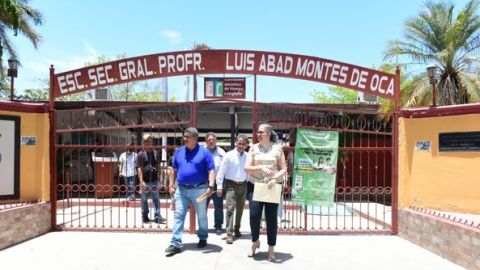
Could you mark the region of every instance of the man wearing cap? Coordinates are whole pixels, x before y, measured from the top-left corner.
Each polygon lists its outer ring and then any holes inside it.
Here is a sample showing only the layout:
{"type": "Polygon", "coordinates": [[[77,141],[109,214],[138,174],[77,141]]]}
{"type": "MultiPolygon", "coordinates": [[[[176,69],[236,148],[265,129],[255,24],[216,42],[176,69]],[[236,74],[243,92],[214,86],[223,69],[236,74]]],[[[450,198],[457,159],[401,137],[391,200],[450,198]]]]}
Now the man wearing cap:
{"type": "Polygon", "coordinates": [[[197,234],[199,238],[197,248],[202,248],[207,245],[208,231],[208,223],[206,207],[206,201],[204,200],[197,202],[197,198],[205,194],[208,196],[212,193],[215,180],[215,168],[212,156],[208,150],[198,144],[198,129],[191,127],[185,130],[184,135],[184,145],[177,150],[174,156],[172,166],[176,177],[172,177],[168,187],[170,194],[174,193],[175,205],[175,212],[172,238],[170,246],[164,251],[171,255],[181,252],[182,240],[185,219],[189,204],[192,203],[197,214],[198,230],[197,234]]]}
{"type": "Polygon", "coordinates": [[[144,134],[142,142],[143,148],[138,154],[136,160],[137,173],[142,191],[141,198],[141,203],[142,221],[145,223],[150,222],[149,214],[148,199],[151,194],[154,207],[154,222],[159,223],[164,223],[167,221],[160,215],[159,200],[159,172],[158,167],[159,163],[158,156],[158,152],[152,148],[152,143],[153,137],[149,134],[144,134]]]}

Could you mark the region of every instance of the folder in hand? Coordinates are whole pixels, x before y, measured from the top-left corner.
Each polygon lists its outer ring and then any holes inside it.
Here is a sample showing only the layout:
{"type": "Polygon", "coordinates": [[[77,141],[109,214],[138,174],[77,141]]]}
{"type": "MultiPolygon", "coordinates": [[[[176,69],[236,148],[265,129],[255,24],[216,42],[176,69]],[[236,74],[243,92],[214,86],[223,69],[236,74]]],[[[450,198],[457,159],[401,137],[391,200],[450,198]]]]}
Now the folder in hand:
{"type": "Polygon", "coordinates": [[[253,201],[257,201],[273,203],[280,203],[280,199],[282,190],[282,185],[280,184],[275,184],[272,189],[268,189],[268,184],[264,183],[256,182],[254,185],[253,201]]]}
{"type": "Polygon", "coordinates": [[[209,193],[208,189],[207,192],[203,194],[196,198],[196,202],[198,203],[211,196],[214,193],[209,193]]]}

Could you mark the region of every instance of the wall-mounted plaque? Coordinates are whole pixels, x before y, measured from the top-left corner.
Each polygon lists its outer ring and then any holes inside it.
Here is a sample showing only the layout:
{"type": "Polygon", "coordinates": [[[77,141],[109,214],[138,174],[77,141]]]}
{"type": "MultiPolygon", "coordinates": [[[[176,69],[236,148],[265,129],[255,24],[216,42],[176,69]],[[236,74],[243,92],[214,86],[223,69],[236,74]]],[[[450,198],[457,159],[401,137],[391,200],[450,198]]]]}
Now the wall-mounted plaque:
{"type": "Polygon", "coordinates": [[[418,151],[430,151],[431,149],[431,142],[429,141],[416,141],[416,148],[414,148],[418,151]]]}
{"type": "Polygon", "coordinates": [[[453,133],[439,133],[439,152],[471,152],[476,151],[474,152],[480,151],[480,132],[457,132],[453,133]]]}
{"type": "Polygon", "coordinates": [[[21,144],[24,145],[36,145],[37,143],[37,137],[33,136],[22,136],[21,139],[21,144]]]}

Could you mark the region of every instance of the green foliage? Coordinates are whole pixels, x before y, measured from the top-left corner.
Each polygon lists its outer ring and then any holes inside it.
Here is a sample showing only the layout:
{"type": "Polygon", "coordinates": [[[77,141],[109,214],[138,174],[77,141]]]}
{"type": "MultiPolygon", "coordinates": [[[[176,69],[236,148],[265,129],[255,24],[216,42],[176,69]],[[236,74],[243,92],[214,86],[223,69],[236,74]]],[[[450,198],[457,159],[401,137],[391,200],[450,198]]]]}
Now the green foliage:
{"type": "Polygon", "coordinates": [[[10,93],[10,85],[8,82],[6,77],[0,77],[0,99],[3,100],[7,99],[9,97],[10,93]]]}
{"type": "Polygon", "coordinates": [[[212,48],[208,45],[204,43],[197,43],[195,42],[192,47],[192,50],[208,50],[212,48]]]}
{"type": "MultiPolygon", "coordinates": [[[[19,32],[31,41],[31,42],[36,49],[41,39],[40,34],[33,29],[33,25],[42,25],[42,15],[39,11],[28,5],[29,0],[0,0],[0,59],[4,59],[4,50],[6,50],[11,57],[16,57],[17,55],[12,42],[9,36],[9,31],[13,31],[14,37],[19,32]]],[[[0,68],[1,76],[4,76],[3,67],[3,63],[0,63],[0,68]]]]}
{"type": "Polygon", "coordinates": [[[3,18],[2,21],[5,26],[8,23],[14,31],[14,35],[17,35],[20,17],[20,11],[16,4],[16,1],[10,0],[1,0],[0,9],[0,13],[3,18]]]}
{"type": "MultiPolygon", "coordinates": [[[[417,84],[424,79],[420,76],[416,75],[408,75],[405,66],[401,68],[400,79],[400,100],[399,104],[397,104],[399,108],[405,107],[414,91],[417,84]]],[[[379,98],[379,103],[380,105],[379,112],[382,113],[382,117],[389,119],[391,115],[395,110],[395,102],[389,99],[379,98]]],[[[389,73],[394,74],[397,66],[390,63],[385,63],[380,68],[381,71],[389,73]]],[[[422,102],[429,102],[425,100],[422,100],[422,102]]]]}
{"type": "MultiPolygon", "coordinates": [[[[434,64],[440,72],[437,85],[437,104],[442,105],[457,104],[473,102],[480,102],[480,81],[477,75],[480,66],[477,54],[480,47],[480,18],[477,14],[479,4],[479,0],[471,0],[455,16],[454,12],[455,6],[452,2],[427,2],[417,16],[409,19],[405,23],[405,33],[402,40],[390,41],[385,52],[385,59],[402,57],[408,59],[407,65],[422,65],[421,70],[425,70],[427,64],[434,64]]],[[[425,106],[431,104],[432,88],[429,82],[428,76],[425,71],[413,76],[411,89],[405,101],[404,105],[408,107],[413,106],[425,106]]]]}
{"type": "Polygon", "coordinates": [[[33,101],[48,101],[49,99],[49,89],[47,88],[43,88],[41,89],[26,89],[24,90],[24,94],[16,97],[16,100],[33,101]]]}
{"type": "Polygon", "coordinates": [[[322,91],[314,90],[311,94],[314,99],[314,102],[318,103],[337,104],[341,103],[342,104],[355,104],[357,101],[357,92],[353,90],[337,86],[327,88],[329,89],[327,93],[322,91]]]}

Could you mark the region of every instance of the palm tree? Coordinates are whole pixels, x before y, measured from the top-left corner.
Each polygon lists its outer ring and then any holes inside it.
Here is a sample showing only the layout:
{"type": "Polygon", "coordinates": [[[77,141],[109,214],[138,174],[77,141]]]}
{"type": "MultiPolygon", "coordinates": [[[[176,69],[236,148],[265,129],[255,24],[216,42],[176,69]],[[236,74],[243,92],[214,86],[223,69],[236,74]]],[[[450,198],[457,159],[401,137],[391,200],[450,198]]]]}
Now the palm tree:
{"type": "MultiPolygon", "coordinates": [[[[477,14],[479,0],[471,0],[454,16],[454,3],[442,2],[437,3],[427,2],[424,9],[417,16],[407,20],[405,24],[405,32],[403,40],[390,41],[385,52],[385,59],[390,59],[394,57],[403,56],[412,60],[407,64],[418,64],[422,65],[433,64],[440,70],[440,74],[437,87],[438,91],[437,100],[439,105],[459,104],[473,102],[480,102],[480,81],[478,77],[479,59],[475,57],[480,45],[480,18],[477,14]]],[[[431,98],[431,87],[426,73],[420,73],[420,78],[414,79],[414,85],[410,94],[403,105],[408,106],[429,105],[431,98]]]]}
{"type": "MultiPolygon", "coordinates": [[[[19,32],[30,40],[34,47],[37,48],[41,38],[40,34],[33,29],[33,25],[42,25],[42,14],[34,8],[28,5],[29,0],[0,0],[0,59],[3,59],[4,48],[10,56],[17,58],[17,53],[9,36],[9,32],[13,31],[14,37],[19,32]]],[[[0,70],[4,66],[0,62],[0,70]]]]}
{"type": "Polygon", "coordinates": [[[211,47],[204,43],[197,43],[195,41],[192,47],[192,50],[207,50],[212,49],[211,47]]]}

